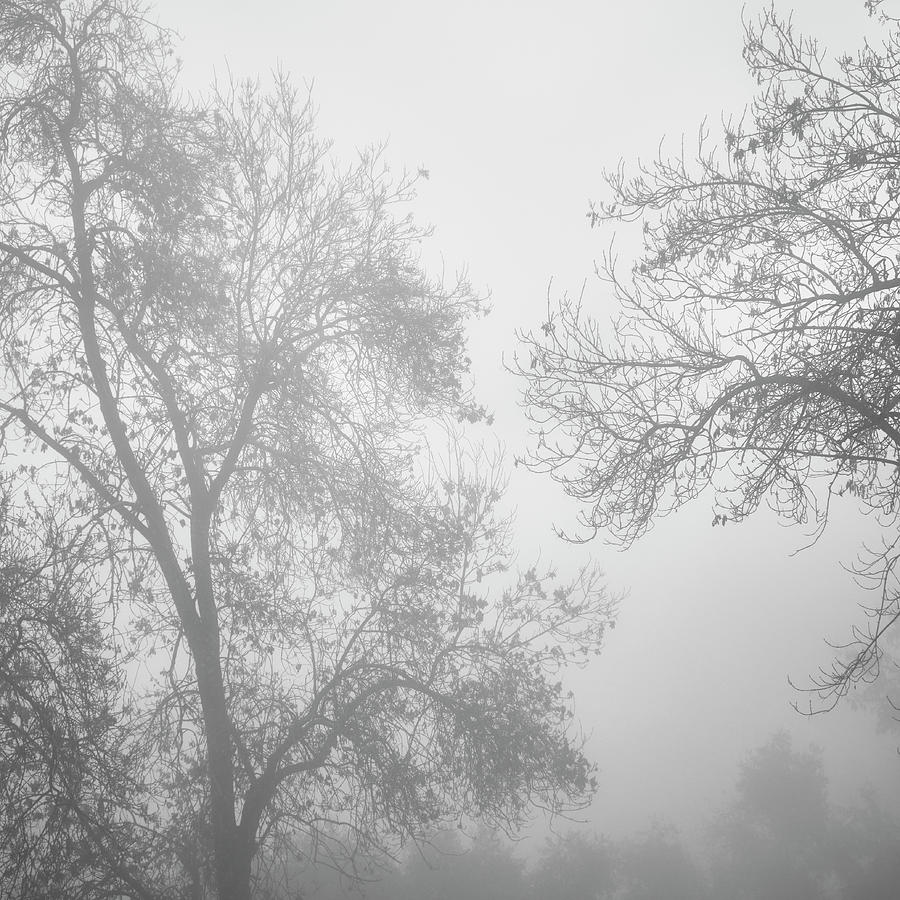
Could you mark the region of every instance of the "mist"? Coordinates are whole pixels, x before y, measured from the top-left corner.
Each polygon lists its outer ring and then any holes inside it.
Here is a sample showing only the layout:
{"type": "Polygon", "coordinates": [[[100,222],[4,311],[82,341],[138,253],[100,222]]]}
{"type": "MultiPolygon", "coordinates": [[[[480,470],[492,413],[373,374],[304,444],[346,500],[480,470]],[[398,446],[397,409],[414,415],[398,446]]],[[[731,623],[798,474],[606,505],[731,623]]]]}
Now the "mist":
{"type": "MultiPolygon", "coordinates": [[[[465,323],[474,399],[488,414],[466,428],[466,440],[502,454],[505,491],[497,507],[511,522],[511,570],[536,566],[568,579],[595,566],[612,611],[602,630],[602,651],[559,675],[573,718],[570,728],[597,781],[589,802],[572,810],[529,808],[521,827],[488,827],[473,810],[416,842],[385,837],[377,853],[321,854],[312,840],[282,866],[289,889],[304,898],[541,898],[783,897],[886,898],[895,894],[900,817],[900,730],[890,698],[897,685],[900,645],[887,633],[879,679],[864,678],[834,704],[815,690],[818,678],[842,652],[873,596],[851,572],[863,546],[879,546],[884,525],[863,511],[852,492],[833,499],[827,526],[787,524],[765,505],[744,521],[720,525],[712,490],[662,518],[626,549],[578,524],[582,505],[526,461],[541,438],[523,411],[523,382],[515,369],[529,364],[523,334],[539,334],[563,299],[577,300],[611,342],[618,302],[596,270],[606,251],[626,274],[642,251],[641,221],[591,224],[591,202],[607,200],[605,174],[663,154],[691,156],[701,132],[718,146],[727,120],[746,115],[757,89],[743,58],[743,22],[757,18],[763,4],[703,3],[468,2],[449,4],[257,1],[249,4],[156,0],[150,17],[177,31],[183,94],[200,96],[207,87],[284,73],[310,93],[318,133],[340,168],[373,143],[389,171],[414,175],[416,188],[397,207],[429,230],[415,245],[422,268],[442,286],[463,279],[491,311],[465,323]]],[[[774,7],[834,56],[858,50],[880,27],[861,2],[830,4],[785,0],[774,7]]],[[[339,541],[323,531],[321,546],[336,555],[339,541]]],[[[175,650],[168,678],[180,676],[175,650]]]]}
{"type": "MultiPolygon", "coordinates": [[[[399,167],[428,169],[412,211],[436,230],[424,253],[432,269],[451,273],[464,269],[477,288],[490,293],[491,314],[469,332],[476,392],[495,417],[483,438],[502,443],[509,461],[524,455],[529,441],[519,406],[521,387],[506,368],[518,350],[515,331],[540,328],[550,303],[568,292],[599,318],[612,316],[614,304],[594,273],[594,262],[612,241],[625,266],[641,241],[639,224],[591,231],[585,218],[590,200],[603,196],[602,170],[656,154],[661,140],[670,151],[692,145],[703,122],[713,133],[724,117],[743,114],[755,88],[742,60],[742,20],[754,17],[756,7],[734,3],[642,4],[463,4],[425,9],[398,1],[385,10],[348,3],[298,7],[262,1],[250,17],[244,8],[161,2],[158,16],[181,31],[186,74],[201,86],[213,71],[257,76],[279,65],[312,85],[322,130],[344,154],[368,142],[385,140],[387,156],[399,167]]],[[[842,566],[852,564],[862,540],[875,538],[878,530],[846,501],[816,545],[804,529],[787,529],[765,513],[737,526],[711,530],[712,504],[702,499],[665,521],[624,554],[599,539],[586,546],[569,546],[552,529],[572,529],[577,509],[550,480],[512,468],[508,501],[515,511],[516,545],[523,561],[535,554],[561,568],[598,560],[612,589],[624,595],[617,622],[600,658],[570,677],[577,715],[599,768],[600,787],[586,822],[599,833],[623,838],[661,818],[697,838],[712,811],[726,800],[743,756],[783,728],[802,746],[821,746],[831,790],[844,802],[871,784],[892,810],[900,804],[895,738],[878,730],[874,713],[846,702],[828,715],[802,716],[810,700],[800,689],[833,655],[825,640],[843,641],[867,597],[842,566]]],[[[834,55],[855,50],[875,27],[861,4],[792,3],[780,10],[834,55]]]]}

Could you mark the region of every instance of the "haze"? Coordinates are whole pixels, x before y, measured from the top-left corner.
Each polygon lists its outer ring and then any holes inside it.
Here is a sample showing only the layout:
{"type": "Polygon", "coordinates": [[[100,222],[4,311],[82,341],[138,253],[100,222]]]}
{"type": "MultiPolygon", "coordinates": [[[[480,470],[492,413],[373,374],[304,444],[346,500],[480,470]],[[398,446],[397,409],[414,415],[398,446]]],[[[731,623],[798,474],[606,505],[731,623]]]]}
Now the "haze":
{"type": "MultiPolygon", "coordinates": [[[[256,1],[251,4],[159,0],[158,18],[182,32],[186,84],[202,88],[213,74],[257,75],[279,65],[312,84],[320,133],[333,137],[338,155],[383,140],[392,168],[427,169],[413,213],[436,228],[425,255],[432,270],[466,268],[475,286],[492,294],[493,314],[470,334],[477,393],[495,414],[495,425],[478,436],[505,445],[510,462],[528,443],[516,383],[503,367],[516,352],[515,329],[537,329],[546,316],[547,299],[584,291],[584,304],[599,318],[611,312],[611,301],[593,275],[593,261],[614,237],[612,231],[590,231],[586,217],[589,200],[603,195],[602,169],[655,154],[662,135],[673,150],[691,146],[705,116],[714,134],[722,115],[740,115],[754,88],[741,62],[741,2],[684,3],[462,2],[450,4],[256,1]]],[[[575,513],[556,486],[519,468],[511,473],[510,495],[517,510],[517,545],[524,560],[536,553],[564,568],[599,559],[613,590],[628,592],[603,656],[572,678],[577,712],[600,770],[600,789],[588,819],[595,830],[616,836],[630,833],[655,817],[675,823],[688,836],[697,836],[708,815],[728,797],[739,760],[778,728],[791,730],[798,748],[814,742],[824,748],[827,772],[836,798],[851,798],[865,782],[873,782],[885,806],[900,806],[895,738],[876,734],[871,716],[845,705],[825,717],[803,718],[790,705],[807,699],[791,688],[832,658],[823,638],[843,639],[864,598],[839,563],[851,561],[867,526],[846,507],[816,546],[794,556],[806,538],[763,514],[740,528],[710,529],[709,504],[702,501],[667,521],[624,555],[601,543],[573,548],[554,537],[552,525],[572,526],[575,513]]],[[[871,26],[861,3],[794,3],[796,23],[836,53],[855,49],[871,26]]],[[[614,238],[626,266],[638,232],[625,229],[614,238]]]]}

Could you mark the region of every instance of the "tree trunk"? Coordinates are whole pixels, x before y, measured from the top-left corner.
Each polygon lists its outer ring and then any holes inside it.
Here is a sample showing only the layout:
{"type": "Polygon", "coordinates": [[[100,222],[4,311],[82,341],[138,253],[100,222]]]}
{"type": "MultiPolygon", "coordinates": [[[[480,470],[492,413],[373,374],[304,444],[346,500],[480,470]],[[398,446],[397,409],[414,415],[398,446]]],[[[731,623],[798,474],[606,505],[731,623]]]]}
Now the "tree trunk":
{"type": "Polygon", "coordinates": [[[231,828],[228,835],[220,835],[217,828],[214,828],[215,854],[215,876],[218,900],[251,900],[250,887],[250,880],[252,856],[251,845],[243,839],[237,828],[231,828]]]}
{"type": "Polygon", "coordinates": [[[229,715],[226,707],[220,662],[214,646],[215,640],[204,634],[201,645],[194,648],[195,665],[204,721],[207,750],[211,824],[213,843],[215,878],[219,900],[250,900],[250,876],[252,856],[252,843],[238,826],[235,819],[234,777],[229,715]]]}

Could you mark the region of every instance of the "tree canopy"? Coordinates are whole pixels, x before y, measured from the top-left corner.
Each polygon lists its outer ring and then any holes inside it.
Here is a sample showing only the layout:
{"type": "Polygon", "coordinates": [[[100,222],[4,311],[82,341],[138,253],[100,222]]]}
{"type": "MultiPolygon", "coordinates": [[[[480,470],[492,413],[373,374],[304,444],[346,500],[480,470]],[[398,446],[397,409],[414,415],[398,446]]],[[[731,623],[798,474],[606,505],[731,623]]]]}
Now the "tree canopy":
{"type": "MultiPolygon", "coordinates": [[[[536,802],[554,811],[585,803],[593,783],[557,672],[597,650],[612,608],[592,572],[561,583],[534,568],[512,575],[508,524],[498,510],[503,484],[499,465],[457,443],[448,455],[427,450],[437,422],[476,422],[485,415],[470,394],[464,331],[483,304],[465,282],[445,284],[424,272],[417,250],[425,234],[405,212],[415,180],[392,177],[374,150],[341,167],[315,133],[312,106],[280,75],[268,91],[253,83],[227,84],[189,101],[180,90],[171,36],[134,0],[9,0],[0,7],[0,446],[9,516],[46,525],[22,552],[29,579],[4,569],[3,714],[3,743],[30,761],[5,792],[36,792],[26,824],[2,822],[22,839],[0,847],[0,871],[35,871],[52,859],[60,840],[78,843],[57,897],[245,898],[268,889],[287,855],[310,842],[315,851],[370,849],[465,813],[510,827],[536,802]],[[33,703],[27,694],[38,671],[49,677],[33,703]],[[62,778],[60,765],[69,758],[79,777],[62,778]],[[28,706],[48,711],[25,723],[28,706]]],[[[35,896],[21,878],[9,896],[35,896]]]]}
{"type": "Polygon", "coordinates": [[[590,224],[641,222],[644,248],[627,274],[608,252],[597,267],[621,307],[613,332],[579,302],[564,298],[538,332],[524,336],[527,359],[520,360],[527,406],[537,438],[530,464],[560,480],[568,493],[580,500],[587,538],[601,529],[628,546],[657,520],[703,494],[714,497],[713,526],[742,520],[767,503],[786,521],[824,528],[834,495],[848,495],[883,525],[884,547],[860,555],[859,571],[878,592],[867,620],[855,631],[849,649],[815,685],[833,702],[855,681],[877,672],[880,636],[900,617],[895,571],[900,507],[900,170],[900,25],[882,16],[883,42],[831,61],[823,49],[771,9],[746,26],[744,57],[760,89],[745,116],[725,122],[719,135],[703,125],[696,158],[666,154],[631,171],[624,165],[606,175],[609,198],[590,209],[590,224]]]}

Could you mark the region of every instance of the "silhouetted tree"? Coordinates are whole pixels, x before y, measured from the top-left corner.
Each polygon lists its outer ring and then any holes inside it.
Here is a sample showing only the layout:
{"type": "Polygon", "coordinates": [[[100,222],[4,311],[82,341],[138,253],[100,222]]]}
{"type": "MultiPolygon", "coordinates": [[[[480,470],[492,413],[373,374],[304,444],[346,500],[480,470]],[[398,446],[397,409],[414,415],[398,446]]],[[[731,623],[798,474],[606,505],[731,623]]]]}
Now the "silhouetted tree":
{"type": "Polygon", "coordinates": [[[710,831],[714,853],[713,895],[719,897],[776,900],[799,900],[836,896],[834,861],[830,853],[834,824],[828,802],[827,787],[820,754],[816,751],[798,752],[793,749],[790,735],[781,732],[747,758],[739,770],[736,801],[717,818],[710,831]]]}
{"type": "Polygon", "coordinates": [[[106,796],[106,832],[123,824],[168,858],[123,877],[111,892],[130,897],[155,897],[163,873],[171,895],[239,900],[271,877],[266,867],[308,835],[318,849],[337,836],[352,852],[466,812],[507,825],[520,819],[532,800],[554,808],[583,802],[591,788],[590,769],[569,729],[567,703],[554,671],[596,649],[610,608],[590,575],[558,587],[533,569],[496,587],[509,558],[505,524],[495,513],[501,486],[496,467],[468,474],[458,460],[430,473],[424,427],[439,418],[476,421],[483,415],[468,394],[463,328],[481,304],[464,283],[446,285],[427,278],[417,259],[421,230],[392,211],[412,196],[412,181],[391,182],[374,152],[341,170],[314,134],[311,112],[282,77],[268,94],[252,84],[227,87],[193,103],[182,98],[169,33],[149,25],[143,6],[132,0],[5,0],[0,6],[0,463],[17,476],[16,502],[40,511],[45,491],[66,498],[74,525],[103,535],[104,561],[94,569],[107,601],[95,624],[102,651],[130,671],[118,703],[117,752],[144,760],[140,782],[106,796]]]}
{"type": "MultiPolygon", "coordinates": [[[[749,754],[738,769],[733,800],[711,819],[703,845],[689,849],[671,826],[655,824],[633,836],[613,841],[575,830],[549,840],[523,873],[523,853],[485,829],[469,840],[455,830],[436,833],[425,856],[412,853],[393,872],[364,886],[360,896],[370,900],[481,900],[512,897],[534,900],[799,900],[886,900],[896,894],[900,827],[871,792],[846,809],[830,803],[821,755],[816,749],[796,750],[788,734],[780,733],[749,754]]],[[[313,898],[336,900],[348,896],[347,889],[323,879],[313,898]]]]}
{"type": "Polygon", "coordinates": [[[656,825],[642,834],[621,844],[618,850],[618,879],[621,891],[613,896],[622,900],[701,900],[708,895],[706,881],[703,872],[681,843],[674,829],[660,825],[656,825]]]}
{"type": "Polygon", "coordinates": [[[514,855],[511,845],[493,830],[481,827],[471,839],[462,837],[458,831],[445,831],[435,835],[422,852],[412,851],[393,878],[366,893],[367,898],[389,900],[519,900],[528,894],[523,862],[514,855]]]}
{"type": "Polygon", "coordinates": [[[616,896],[615,892],[618,881],[616,849],[612,843],[577,832],[572,832],[547,842],[532,874],[532,896],[537,900],[600,900],[616,896]]]}
{"type": "Polygon", "coordinates": [[[538,333],[524,336],[528,360],[520,362],[529,413],[539,437],[530,464],[554,475],[583,505],[583,526],[606,530],[627,545],[644,533],[654,520],[711,490],[717,507],[712,524],[740,521],[766,503],[789,522],[826,522],[832,495],[849,494],[884,524],[885,549],[861,558],[861,569],[880,593],[867,626],[856,631],[851,651],[816,683],[830,703],[877,667],[879,638],[900,616],[895,570],[900,508],[900,174],[900,25],[885,18],[884,42],[828,63],[820,47],[771,10],[746,29],[744,59],[761,88],[747,116],[725,125],[721,143],[715,144],[704,127],[696,160],[663,156],[629,176],[623,167],[606,175],[612,198],[590,210],[591,223],[641,220],[645,248],[626,277],[608,254],[599,268],[622,307],[613,336],[577,302],[564,300],[538,333]]]}
{"type": "Polygon", "coordinates": [[[831,851],[833,864],[841,887],[843,900],[888,900],[895,895],[900,878],[900,825],[895,817],[883,808],[872,790],[863,793],[863,803],[844,811],[843,818],[831,851]]]}

